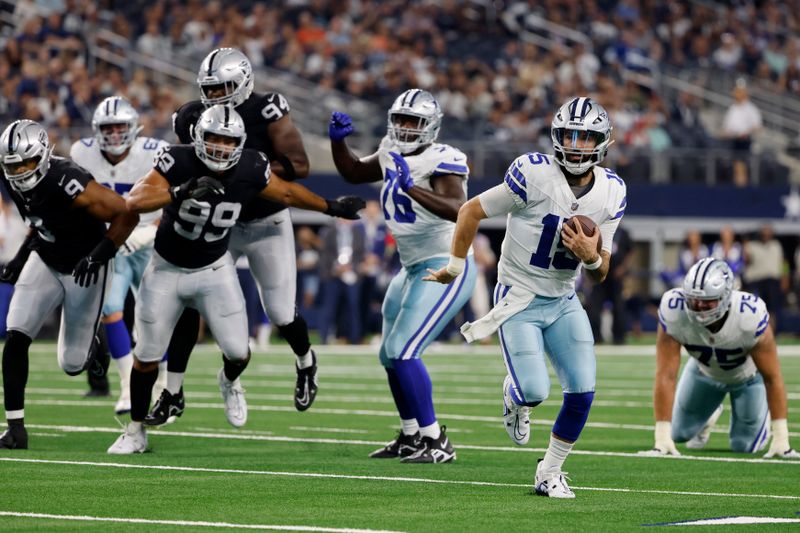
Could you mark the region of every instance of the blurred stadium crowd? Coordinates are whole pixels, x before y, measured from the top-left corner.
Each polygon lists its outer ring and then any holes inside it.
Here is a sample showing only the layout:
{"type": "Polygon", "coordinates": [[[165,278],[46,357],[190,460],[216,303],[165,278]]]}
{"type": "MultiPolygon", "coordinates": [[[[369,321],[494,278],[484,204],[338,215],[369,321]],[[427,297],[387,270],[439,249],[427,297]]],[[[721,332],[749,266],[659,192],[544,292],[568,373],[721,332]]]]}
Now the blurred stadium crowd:
{"type": "MultiPolygon", "coordinates": [[[[445,112],[443,131],[446,141],[521,142],[548,149],[551,112],[570,95],[589,93],[610,111],[617,144],[608,157],[627,181],[658,180],[651,171],[659,153],[671,148],[728,150],[726,159],[745,160],[762,123],[758,108],[748,101],[747,89],[740,83],[727,117],[711,130],[701,118],[705,105],[691,90],[664,95],[652,81],[665,70],[702,85],[715,80],[746,76],[751,87],[774,94],[776,98],[800,95],[800,0],[723,2],[631,0],[551,0],[519,2],[464,1],[292,0],[278,2],[175,0],[21,0],[0,3],[0,123],[27,117],[47,125],[61,155],[79,135],[87,135],[94,107],[107,95],[125,95],[140,112],[144,133],[172,141],[171,114],[184,100],[195,96],[195,85],[173,86],[145,67],[124,70],[91,54],[99,28],[121,36],[110,47],[123,55],[130,49],[146,56],[176,58],[193,68],[214,47],[229,46],[243,50],[253,63],[293,74],[320,86],[388,107],[397,94],[410,87],[425,87],[437,97],[445,112]],[[541,19],[575,30],[542,44],[519,36],[524,26],[535,25],[541,19]]],[[[300,305],[313,312],[323,340],[336,336],[334,300],[342,303],[358,324],[338,332],[353,341],[379,330],[381,291],[388,273],[399,266],[375,211],[349,230],[364,232],[366,247],[353,261],[358,289],[327,264],[334,225],[318,233],[306,227],[297,228],[300,305]]],[[[694,235],[687,237],[686,247],[696,259],[712,252],[731,260],[748,284],[769,276],[771,299],[796,301],[789,269],[791,249],[764,268],[752,266],[756,253],[746,255],[738,240],[731,245],[724,234],[719,244],[700,252],[694,235]],[[747,268],[758,272],[748,280],[747,268]]],[[[0,264],[15,249],[13,223],[6,208],[0,215],[0,264]]],[[[724,165],[721,181],[747,185],[747,166],[724,165]]],[[[703,170],[686,167],[661,178],[700,180],[703,170]]],[[[667,285],[675,283],[688,264],[681,254],[681,264],[661,276],[667,285]]],[[[485,257],[480,261],[491,285],[494,257],[485,239],[485,257]]],[[[789,172],[777,165],[767,175],[778,184],[787,181],[789,172]]],[[[477,292],[474,311],[479,314],[488,303],[488,294],[477,292]]],[[[625,306],[635,319],[646,305],[625,306]]],[[[496,162],[501,174],[511,157],[496,162]]],[[[0,316],[6,298],[0,285],[0,316]]]]}

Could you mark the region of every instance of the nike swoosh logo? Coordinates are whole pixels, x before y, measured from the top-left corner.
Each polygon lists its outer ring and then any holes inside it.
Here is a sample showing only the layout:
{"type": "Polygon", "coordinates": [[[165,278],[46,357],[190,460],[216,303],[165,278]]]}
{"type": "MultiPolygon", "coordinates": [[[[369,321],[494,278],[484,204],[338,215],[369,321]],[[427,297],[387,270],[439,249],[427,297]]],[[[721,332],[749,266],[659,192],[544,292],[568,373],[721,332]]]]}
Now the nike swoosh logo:
{"type": "Polygon", "coordinates": [[[226,265],[222,264],[224,265],[215,266],[217,267],[212,267],[212,270],[215,271],[216,271],[224,267],[226,265]]]}
{"type": "Polygon", "coordinates": [[[298,404],[302,405],[303,406],[307,405],[307,404],[309,400],[309,395],[308,386],[307,383],[304,387],[303,395],[302,397],[297,399],[298,404]]]}

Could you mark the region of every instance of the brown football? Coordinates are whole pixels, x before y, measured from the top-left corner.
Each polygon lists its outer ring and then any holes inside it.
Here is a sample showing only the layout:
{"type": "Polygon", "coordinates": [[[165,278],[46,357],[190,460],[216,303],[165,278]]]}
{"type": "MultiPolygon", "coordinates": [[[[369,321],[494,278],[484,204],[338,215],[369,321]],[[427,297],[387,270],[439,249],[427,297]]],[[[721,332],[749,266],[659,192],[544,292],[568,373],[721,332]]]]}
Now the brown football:
{"type": "MultiPolygon", "coordinates": [[[[580,222],[583,233],[588,236],[592,236],[597,229],[595,222],[588,217],[583,215],[575,215],[564,222],[564,225],[568,225],[572,230],[578,232],[576,224],[575,226],[576,221],[580,222]]],[[[602,237],[600,234],[597,245],[597,252],[599,253],[602,248],[602,237]]]]}

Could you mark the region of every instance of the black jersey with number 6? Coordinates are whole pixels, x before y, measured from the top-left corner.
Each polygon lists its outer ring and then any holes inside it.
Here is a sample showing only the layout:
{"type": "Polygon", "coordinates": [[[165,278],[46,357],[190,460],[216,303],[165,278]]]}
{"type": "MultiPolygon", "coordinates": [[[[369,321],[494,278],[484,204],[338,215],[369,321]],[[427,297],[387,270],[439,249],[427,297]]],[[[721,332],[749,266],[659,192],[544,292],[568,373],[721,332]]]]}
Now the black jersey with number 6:
{"type": "MultiPolygon", "coordinates": [[[[266,94],[254,93],[244,102],[235,108],[244,121],[247,135],[245,147],[263,152],[267,155],[270,160],[278,158],[267,132],[268,125],[282,118],[290,112],[288,101],[280,94],[271,92],[266,94]]],[[[193,142],[191,131],[205,108],[200,99],[183,104],[173,115],[173,128],[181,143],[189,144],[193,142]]],[[[266,217],[286,208],[285,205],[261,198],[258,198],[243,207],[240,217],[241,221],[246,222],[266,217]]]]}
{"type": "Polygon", "coordinates": [[[74,199],[83,192],[89,182],[94,180],[90,173],[68,159],[52,156],[48,172],[38,184],[29,191],[19,191],[11,186],[2,174],[3,184],[9,192],[20,213],[37,232],[33,247],[45,264],[61,273],[71,273],[77,263],[91,252],[104,236],[106,232],[105,223],[91,216],[86,210],[73,208],[74,199]]]}
{"type": "Polygon", "coordinates": [[[172,264],[184,268],[201,268],[211,264],[226,253],[230,236],[230,229],[239,220],[243,207],[253,200],[268,185],[270,170],[269,161],[263,153],[245,148],[237,165],[221,174],[211,172],[196,155],[192,145],[172,145],[163,149],[156,159],[155,169],[165,177],[171,186],[176,186],[193,179],[209,176],[221,181],[224,186],[224,193],[217,195],[209,194],[201,199],[188,199],[165,206],[155,241],[155,251],[172,264]]]}

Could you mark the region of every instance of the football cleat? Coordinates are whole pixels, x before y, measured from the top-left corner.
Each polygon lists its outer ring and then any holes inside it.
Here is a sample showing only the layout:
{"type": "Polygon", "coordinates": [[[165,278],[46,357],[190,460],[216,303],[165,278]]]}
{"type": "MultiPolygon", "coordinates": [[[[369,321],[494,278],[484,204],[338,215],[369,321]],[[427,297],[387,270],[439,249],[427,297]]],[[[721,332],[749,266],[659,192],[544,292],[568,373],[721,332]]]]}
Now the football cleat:
{"type": "Polygon", "coordinates": [[[28,449],[28,437],[26,429],[23,425],[16,425],[14,426],[10,426],[0,436],[0,449],[28,449]]]}
{"type": "Polygon", "coordinates": [[[294,392],[294,405],[298,411],[305,411],[313,404],[318,390],[317,379],[317,360],[314,352],[312,349],[312,366],[302,369],[296,366],[297,377],[296,386],[294,392]]]}
{"type": "Polygon", "coordinates": [[[181,416],[185,408],[183,389],[181,388],[177,394],[173,395],[166,389],[164,389],[150,412],[143,420],[143,424],[149,426],[157,426],[174,422],[176,418],[181,416]]]}
{"type": "Polygon", "coordinates": [[[383,447],[369,454],[369,458],[388,458],[407,457],[417,452],[421,448],[420,435],[419,431],[412,435],[407,435],[401,430],[396,439],[390,442],[383,447]]]}
{"type": "Polygon", "coordinates": [[[247,422],[247,405],[244,394],[244,390],[242,386],[239,377],[233,381],[228,380],[224,373],[224,369],[220,369],[218,376],[218,381],[224,404],[226,417],[229,423],[235,427],[241,427],[247,422]]]}
{"type": "Polygon", "coordinates": [[[140,424],[129,423],[126,427],[124,432],[117,439],[107,450],[107,454],[120,455],[128,455],[136,453],[144,453],[147,449],[147,436],[144,427],[140,424]]]}
{"type": "MultiPolygon", "coordinates": [[[[84,368],[89,374],[90,384],[94,390],[95,386],[91,383],[93,378],[102,378],[106,377],[110,362],[111,356],[109,351],[102,348],[99,339],[95,337],[94,343],[85,364],[84,368]]],[[[106,378],[105,383],[105,388],[108,389],[108,382],[106,378]]]]}
{"type": "Polygon", "coordinates": [[[513,442],[518,445],[524,445],[528,443],[530,435],[530,407],[517,405],[513,400],[510,393],[510,387],[513,387],[513,382],[510,376],[506,375],[503,384],[503,414],[506,431],[513,442]]]}
{"type": "Polygon", "coordinates": [[[686,442],[686,447],[690,449],[703,449],[709,440],[711,431],[723,412],[723,406],[721,403],[715,410],[701,430],[696,435],[686,442]]]}
{"type": "Polygon", "coordinates": [[[420,438],[420,448],[410,456],[402,458],[400,462],[407,463],[445,463],[450,462],[456,459],[456,453],[451,442],[446,435],[446,426],[442,426],[440,436],[436,439],[426,436],[420,438]]]}
{"type": "Polygon", "coordinates": [[[567,473],[562,471],[548,472],[544,472],[542,459],[539,459],[534,482],[534,492],[538,495],[554,498],[570,499],[575,498],[575,494],[569,487],[567,483],[567,473]]]}

